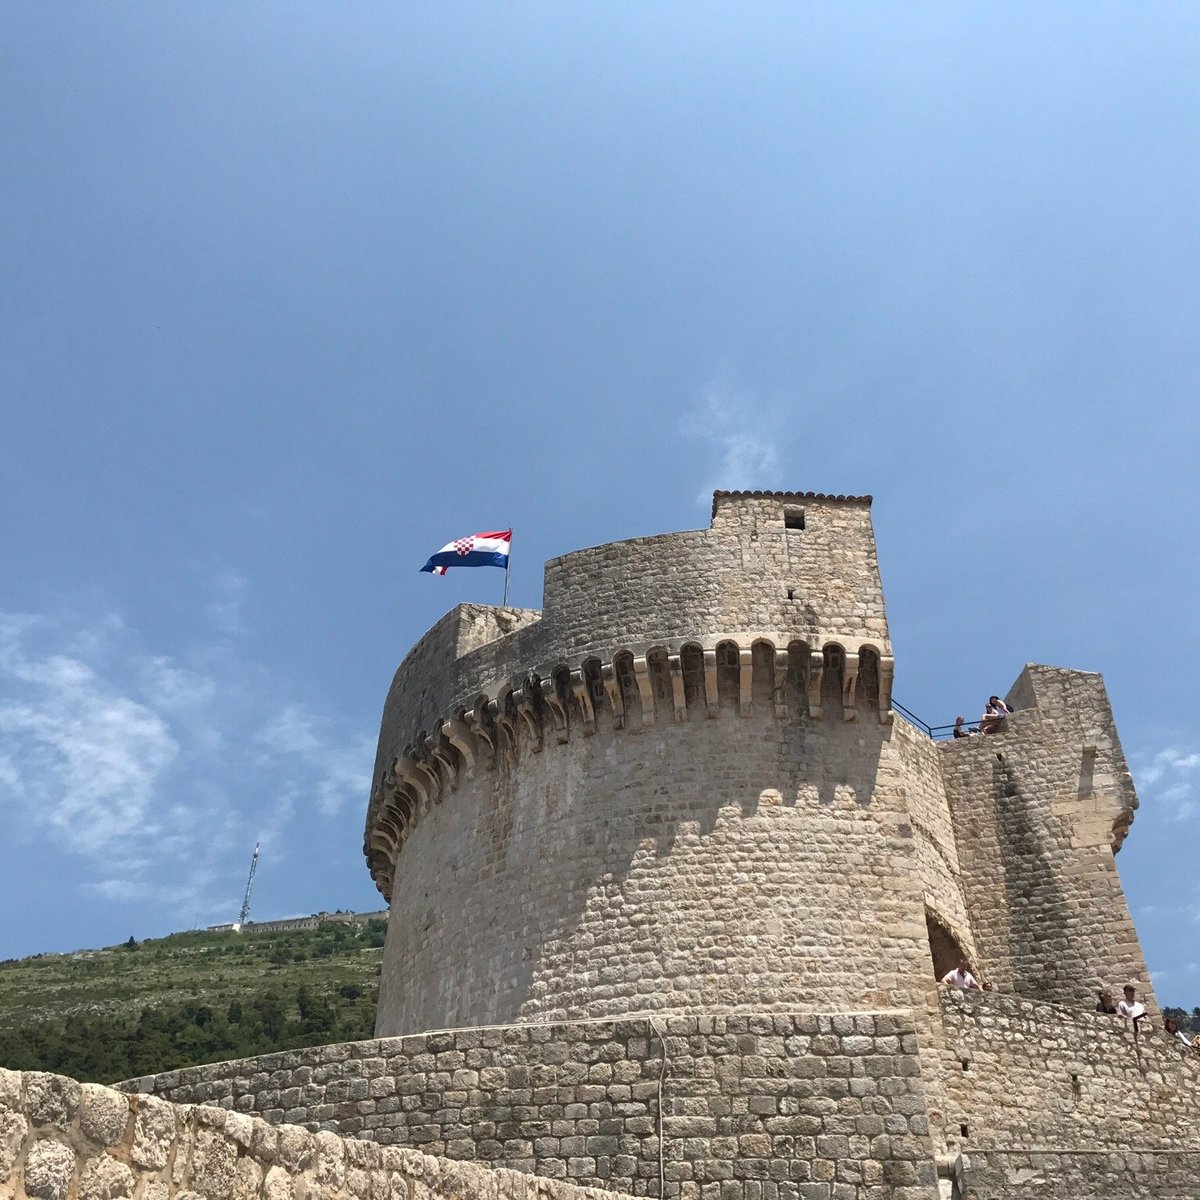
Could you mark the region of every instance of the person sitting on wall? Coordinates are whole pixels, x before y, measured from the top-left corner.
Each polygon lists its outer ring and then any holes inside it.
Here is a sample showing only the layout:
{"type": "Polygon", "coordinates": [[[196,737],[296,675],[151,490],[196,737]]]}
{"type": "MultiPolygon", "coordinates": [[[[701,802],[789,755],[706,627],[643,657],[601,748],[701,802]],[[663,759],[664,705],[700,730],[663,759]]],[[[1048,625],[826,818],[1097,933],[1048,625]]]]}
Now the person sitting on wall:
{"type": "Polygon", "coordinates": [[[1118,1011],[1116,1004],[1114,1003],[1111,989],[1103,988],[1098,993],[1098,1001],[1095,1007],[1095,1012],[1116,1015],[1118,1011]]]}
{"type": "Polygon", "coordinates": [[[1004,701],[995,695],[991,695],[980,721],[979,729],[981,733],[988,734],[996,732],[1013,709],[1004,701]]]}
{"type": "Polygon", "coordinates": [[[964,956],[960,960],[956,968],[944,976],[940,982],[944,985],[964,990],[984,990],[971,973],[969,960],[964,956]]]}
{"type": "Polygon", "coordinates": [[[953,732],[953,737],[957,739],[974,736],[975,731],[967,728],[965,725],[965,719],[962,715],[956,716],[953,732]]]}
{"type": "Polygon", "coordinates": [[[1137,1032],[1140,1020],[1146,1015],[1145,1006],[1136,999],[1136,987],[1132,982],[1125,985],[1123,989],[1123,1000],[1119,1002],[1117,1008],[1118,1014],[1127,1019],[1132,1020],[1135,1033],[1137,1032]]]}
{"type": "Polygon", "coordinates": [[[1170,1016],[1165,1018],[1164,1023],[1164,1030],[1168,1035],[1173,1037],[1181,1043],[1186,1048],[1191,1048],[1192,1044],[1192,1040],[1187,1038],[1181,1029],[1176,1018],[1170,1016]]]}

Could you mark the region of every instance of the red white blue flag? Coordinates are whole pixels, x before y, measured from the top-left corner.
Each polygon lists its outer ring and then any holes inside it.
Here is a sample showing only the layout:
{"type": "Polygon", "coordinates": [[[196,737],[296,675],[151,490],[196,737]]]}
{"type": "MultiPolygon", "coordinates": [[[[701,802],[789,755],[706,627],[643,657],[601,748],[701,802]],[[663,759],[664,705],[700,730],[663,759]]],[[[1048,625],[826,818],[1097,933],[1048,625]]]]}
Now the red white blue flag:
{"type": "Polygon", "coordinates": [[[431,556],[420,571],[443,575],[449,567],[468,567],[491,566],[507,568],[509,558],[512,530],[476,533],[455,540],[431,556]]]}

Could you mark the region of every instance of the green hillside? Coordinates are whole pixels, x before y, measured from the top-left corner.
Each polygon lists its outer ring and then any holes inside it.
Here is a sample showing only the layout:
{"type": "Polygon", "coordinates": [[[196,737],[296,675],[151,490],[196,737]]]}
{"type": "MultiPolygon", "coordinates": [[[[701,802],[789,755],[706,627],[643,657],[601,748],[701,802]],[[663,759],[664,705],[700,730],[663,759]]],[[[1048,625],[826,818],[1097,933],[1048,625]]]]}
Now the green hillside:
{"type": "Polygon", "coordinates": [[[53,1071],[84,1080],[110,1082],[184,1066],[309,1045],[365,1039],[372,1036],[386,923],[376,920],[359,927],[328,923],[314,929],[273,933],[192,932],[71,955],[43,955],[0,963],[0,1067],[53,1071]]]}

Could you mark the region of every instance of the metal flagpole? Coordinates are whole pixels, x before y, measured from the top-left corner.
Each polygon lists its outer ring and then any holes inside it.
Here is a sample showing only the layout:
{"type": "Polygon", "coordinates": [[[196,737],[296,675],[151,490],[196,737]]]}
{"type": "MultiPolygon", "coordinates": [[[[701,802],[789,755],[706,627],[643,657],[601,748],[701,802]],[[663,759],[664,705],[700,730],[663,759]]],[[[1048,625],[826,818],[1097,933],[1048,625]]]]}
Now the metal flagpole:
{"type": "Polygon", "coordinates": [[[509,572],[511,561],[511,538],[512,532],[511,528],[507,531],[509,534],[509,552],[506,560],[503,597],[502,606],[507,606],[507,601],[509,582],[509,572]]]}

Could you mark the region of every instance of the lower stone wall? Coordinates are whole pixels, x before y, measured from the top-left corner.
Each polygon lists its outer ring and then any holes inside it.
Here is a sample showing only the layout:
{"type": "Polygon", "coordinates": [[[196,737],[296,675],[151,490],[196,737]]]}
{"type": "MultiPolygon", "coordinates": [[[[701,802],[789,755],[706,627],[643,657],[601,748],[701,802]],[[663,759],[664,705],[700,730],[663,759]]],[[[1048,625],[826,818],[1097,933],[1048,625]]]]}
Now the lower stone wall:
{"type": "Polygon", "coordinates": [[[416,1152],[285,1126],[275,1127],[248,1116],[216,1109],[179,1106],[151,1097],[131,1095],[53,1075],[0,1071],[0,1195],[9,1200],[285,1200],[479,1200],[611,1200],[613,1195],[511,1171],[439,1159],[416,1152]]]}
{"type": "Polygon", "coordinates": [[[1114,1200],[1193,1200],[1200,1195],[1200,1152],[1098,1151],[983,1151],[964,1156],[961,1200],[1064,1200],[1114,1200]]]}
{"type": "Polygon", "coordinates": [[[941,1080],[947,1135],[967,1126],[958,1143],[968,1152],[1019,1147],[1073,1149],[1200,1150],[1200,1125],[1195,1116],[1200,1097],[1200,1059],[1145,1020],[1136,1038],[1128,1021],[1062,1005],[1040,1003],[997,993],[967,993],[945,989],[940,996],[943,1036],[941,1080]]]}
{"type": "Polygon", "coordinates": [[[834,1016],[792,1015],[652,1018],[470,1029],[323,1047],[179,1071],[132,1081],[122,1087],[181,1101],[203,1103],[391,1145],[409,1146],[454,1159],[473,1159],[553,1178],[641,1195],[701,1200],[931,1200],[937,1193],[913,1019],[907,1011],[834,1016]]]}

